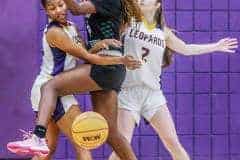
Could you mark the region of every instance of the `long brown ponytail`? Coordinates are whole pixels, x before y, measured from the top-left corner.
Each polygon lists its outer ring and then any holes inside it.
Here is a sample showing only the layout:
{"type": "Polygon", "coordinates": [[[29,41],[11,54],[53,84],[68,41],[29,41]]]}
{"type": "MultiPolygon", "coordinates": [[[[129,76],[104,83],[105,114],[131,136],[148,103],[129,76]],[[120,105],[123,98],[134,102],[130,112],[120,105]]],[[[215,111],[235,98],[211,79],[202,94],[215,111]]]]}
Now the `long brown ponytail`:
{"type": "MultiPolygon", "coordinates": [[[[165,20],[165,16],[164,15],[162,0],[159,0],[157,1],[161,3],[161,7],[160,5],[158,12],[157,10],[155,17],[156,16],[158,26],[163,30],[166,28],[164,27],[167,27],[165,20]]],[[[170,65],[172,61],[172,57],[173,53],[172,50],[171,50],[168,48],[166,48],[164,54],[163,59],[163,63],[162,67],[164,68],[170,65]]]]}

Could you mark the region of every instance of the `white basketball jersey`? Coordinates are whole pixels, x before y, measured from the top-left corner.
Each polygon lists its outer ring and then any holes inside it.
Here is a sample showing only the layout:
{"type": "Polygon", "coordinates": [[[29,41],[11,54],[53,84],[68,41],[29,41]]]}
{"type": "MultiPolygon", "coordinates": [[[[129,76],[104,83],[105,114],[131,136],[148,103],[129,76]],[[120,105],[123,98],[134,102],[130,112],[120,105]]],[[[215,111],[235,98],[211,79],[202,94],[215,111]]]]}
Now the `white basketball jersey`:
{"type": "MultiPolygon", "coordinates": [[[[43,53],[41,69],[40,75],[44,76],[54,76],[62,72],[70,69],[76,66],[77,62],[77,58],[76,58],[65,52],[55,47],[51,47],[48,43],[46,39],[46,33],[49,28],[53,26],[59,26],[59,24],[55,22],[50,22],[47,26],[44,31],[42,42],[43,49],[43,53]]],[[[78,34],[76,29],[74,25],[71,23],[67,26],[62,27],[60,26],[69,37],[70,38],[77,43],[79,42],[78,34]]]]}
{"type": "Polygon", "coordinates": [[[164,52],[166,47],[165,38],[164,32],[159,28],[156,28],[152,30],[151,31],[146,28],[143,23],[140,23],[133,27],[129,27],[126,31],[124,39],[124,53],[133,56],[134,58],[142,60],[142,64],[143,64],[140,69],[134,70],[128,70],[126,76],[126,78],[124,82],[122,87],[124,88],[139,85],[145,84],[146,85],[153,89],[160,89],[160,77],[162,69],[162,64],[164,52]]]}

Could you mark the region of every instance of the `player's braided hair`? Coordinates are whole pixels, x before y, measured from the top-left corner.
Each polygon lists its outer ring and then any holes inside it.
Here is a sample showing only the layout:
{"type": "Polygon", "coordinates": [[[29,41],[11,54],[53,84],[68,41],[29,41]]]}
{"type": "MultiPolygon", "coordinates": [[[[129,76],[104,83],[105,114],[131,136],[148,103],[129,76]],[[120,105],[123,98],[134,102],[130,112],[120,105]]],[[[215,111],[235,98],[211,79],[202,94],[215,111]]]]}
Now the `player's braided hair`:
{"type": "Polygon", "coordinates": [[[137,22],[138,22],[142,20],[142,16],[140,8],[137,2],[137,0],[121,0],[123,9],[123,14],[122,23],[123,25],[128,24],[130,24],[132,19],[133,19],[137,22]]]}
{"type": "MultiPolygon", "coordinates": [[[[163,28],[167,27],[165,20],[165,18],[163,9],[162,5],[163,6],[162,0],[158,0],[159,3],[160,1],[161,5],[156,13],[155,17],[157,21],[158,26],[162,29],[165,29],[163,28]]],[[[170,65],[172,61],[172,57],[173,53],[172,50],[171,50],[168,48],[166,48],[164,53],[163,60],[163,65],[162,67],[164,68],[170,65]]]]}

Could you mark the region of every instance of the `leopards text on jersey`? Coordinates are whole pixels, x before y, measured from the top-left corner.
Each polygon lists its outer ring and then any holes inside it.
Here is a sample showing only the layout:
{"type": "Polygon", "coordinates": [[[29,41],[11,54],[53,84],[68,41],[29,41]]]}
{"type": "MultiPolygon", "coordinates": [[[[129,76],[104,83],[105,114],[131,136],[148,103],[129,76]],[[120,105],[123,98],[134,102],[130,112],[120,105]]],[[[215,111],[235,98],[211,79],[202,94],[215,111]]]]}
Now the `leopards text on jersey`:
{"type": "Polygon", "coordinates": [[[159,28],[156,28],[152,30],[151,31],[146,28],[143,23],[139,23],[129,28],[126,31],[124,38],[124,53],[132,56],[135,58],[140,59],[144,62],[140,69],[134,70],[129,70],[127,73],[126,78],[123,84],[123,88],[128,87],[145,84],[146,85],[153,89],[160,89],[160,77],[162,69],[161,69],[163,58],[164,52],[166,47],[165,36],[164,32],[159,28]]]}

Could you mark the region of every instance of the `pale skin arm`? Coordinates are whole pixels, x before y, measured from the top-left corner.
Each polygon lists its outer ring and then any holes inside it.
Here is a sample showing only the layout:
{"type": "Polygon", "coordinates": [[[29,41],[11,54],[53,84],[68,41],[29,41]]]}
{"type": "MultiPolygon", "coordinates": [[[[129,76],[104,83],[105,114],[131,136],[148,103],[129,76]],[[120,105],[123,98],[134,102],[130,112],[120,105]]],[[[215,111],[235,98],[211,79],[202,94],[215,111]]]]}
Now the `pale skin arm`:
{"type": "Polygon", "coordinates": [[[206,54],[212,52],[220,51],[221,52],[233,53],[236,51],[234,50],[238,48],[238,42],[236,38],[226,38],[222,39],[215,43],[203,44],[187,44],[176,36],[170,29],[166,27],[165,29],[165,33],[167,37],[166,42],[167,47],[174,51],[178,52],[180,54],[187,55],[185,56],[199,55],[206,54]]]}
{"type": "Polygon", "coordinates": [[[49,44],[53,47],[59,48],[59,49],[72,55],[73,56],[83,59],[93,64],[104,65],[124,64],[125,65],[128,67],[133,68],[139,68],[141,64],[140,63],[140,62],[135,60],[131,57],[130,56],[118,57],[110,57],[104,56],[106,57],[99,56],[95,54],[92,54],[88,53],[86,49],[79,43],[78,44],[76,43],[68,37],[66,33],[60,28],[56,27],[51,27],[46,34],[46,38],[49,44]]]}
{"type": "Polygon", "coordinates": [[[93,6],[92,2],[84,0],[83,0],[79,3],[78,3],[74,0],[64,0],[64,1],[67,5],[69,10],[70,10],[73,15],[77,15],[88,14],[96,13],[96,9],[94,5],[93,6]]]}

